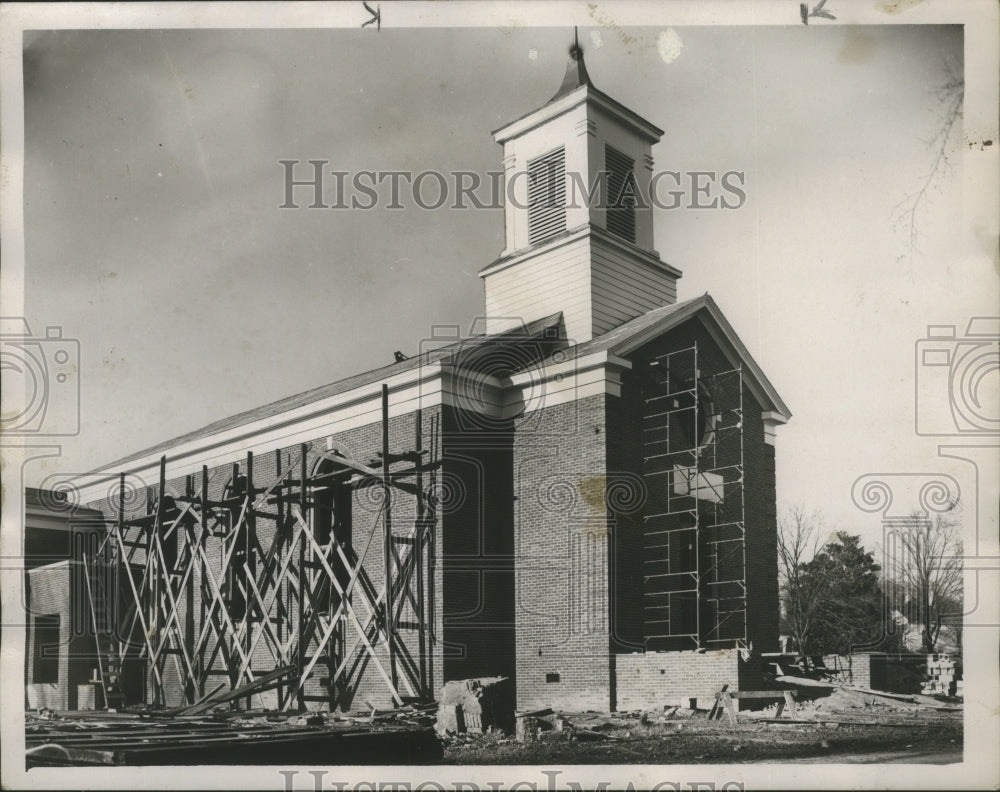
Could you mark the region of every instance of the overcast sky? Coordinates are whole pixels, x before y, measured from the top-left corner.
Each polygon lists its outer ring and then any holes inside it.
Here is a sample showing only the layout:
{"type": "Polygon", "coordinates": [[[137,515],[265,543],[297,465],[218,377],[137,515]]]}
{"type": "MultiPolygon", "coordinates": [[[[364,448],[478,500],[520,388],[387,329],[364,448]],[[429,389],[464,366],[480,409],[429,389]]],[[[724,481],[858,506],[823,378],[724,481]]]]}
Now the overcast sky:
{"type": "MultiPolygon", "coordinates": [[[[29,464],[26,482],[40,485],[52,474],[87,470],[228,415],[391,361],[394,349],[413,354],[434,323],[470,324],[482,310],[482,283],[476,272],[499,255],[503,242],[503,210],[283,210],[283,159],[327,159],[331,169],[486,171],[499,169],[501,152],[489,132],[549,100],[562,80],[571,28],[383,29],[214,31],[68,30],[24,34],[26,314],[36,334],[53,323],[81,342],[82,434],[65,442],[61,459],[29,464]]],[[[655,210],[655,244],[663,259],[682,270],[679,300],[711,292],[795,415],[778,433],[778,505],[796,503],[825,512],[829,525],[877,538],[879,519],[852,506],[850,485],[863,473],[947,471],[968,483],[967,469],[936,457],[937,441],[914,433],[914,345],[930,324],[964,324],[972,314],[996,314],[997,286],[990,256],[972,246],[963,228],[963,129],[958,123],[946,143],[949,166],[934,179],[916,213],[916,245],[911,249],[907,209],[934,165],[933,139],[947,112],[938,88],[963,72],[963,32],[960,26],[613,27],[594,25],[580,30],[588,69],[596,86],[666,131],[654,152],[657,169],[745,172],[747,201],[740,210],[655,210]]]]}

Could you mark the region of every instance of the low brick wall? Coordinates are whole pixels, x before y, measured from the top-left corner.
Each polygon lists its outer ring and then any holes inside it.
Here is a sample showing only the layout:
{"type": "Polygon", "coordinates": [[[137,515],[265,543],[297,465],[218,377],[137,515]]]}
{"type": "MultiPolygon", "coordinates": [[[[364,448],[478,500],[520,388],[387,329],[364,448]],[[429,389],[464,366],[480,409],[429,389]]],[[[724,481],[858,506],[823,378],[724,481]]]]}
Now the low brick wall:
{"type": "Polygon", "coordinates": [[[641,654],[616,655],[616,688],[617,710],[658,709],[666,705],[687,704],[690,698],[711,699],[723,685],[728,684],[730,690],[737,690],[739,685],[739,653],[735,650],[718,650],[701,653],[696,651],[652,652],[641,654]]]}
{"type": "Polygon", "coordinates": [[[855,686],[879,690],[888,690],[887,669],[887,657],[881,653],[857,653],[852,655],[823,655],[824,664],[828,670],[840,672],[836,676],[837,681],[855,686]]]}

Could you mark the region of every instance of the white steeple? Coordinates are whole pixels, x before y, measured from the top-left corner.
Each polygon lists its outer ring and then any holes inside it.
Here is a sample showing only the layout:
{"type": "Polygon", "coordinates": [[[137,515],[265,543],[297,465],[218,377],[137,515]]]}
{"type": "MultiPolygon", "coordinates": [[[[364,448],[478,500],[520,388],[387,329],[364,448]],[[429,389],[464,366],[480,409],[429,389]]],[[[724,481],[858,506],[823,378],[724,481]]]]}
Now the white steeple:
{"type": "Polygon", "coordinates": [[[584,342],[656,307],[675,302],[679,270],[661,261],[653,246],[652,212],[648,198],[653,166],[651,148],[663,134],[660,129],[595,88],[588,75],[581,48],[575,40],[564,79],[554,97],[542,107],[493,132],[495,140],[503,146],[505,177],[505,248],[500,257],[479,273],[484,280],[489,333],[562,311],[568,340],[584,342]]]}

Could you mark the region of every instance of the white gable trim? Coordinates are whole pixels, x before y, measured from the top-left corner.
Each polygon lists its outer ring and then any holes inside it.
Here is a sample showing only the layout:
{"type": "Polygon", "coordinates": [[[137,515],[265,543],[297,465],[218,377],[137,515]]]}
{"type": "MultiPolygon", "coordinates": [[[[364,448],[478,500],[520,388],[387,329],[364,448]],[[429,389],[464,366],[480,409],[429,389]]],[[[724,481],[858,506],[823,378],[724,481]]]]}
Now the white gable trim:
{"type": "Polygon", "coordinates": [[[763,408],[778,418],[777,423],[787,422],[792,414],[747,349],[710,295],[705,294],[680,306],[641,332],[631,336],[612,348],[616,353],[624,355],[629,354],[667,331],[696,316],[733,366],[742,365],[745,383],[763,408]]]}

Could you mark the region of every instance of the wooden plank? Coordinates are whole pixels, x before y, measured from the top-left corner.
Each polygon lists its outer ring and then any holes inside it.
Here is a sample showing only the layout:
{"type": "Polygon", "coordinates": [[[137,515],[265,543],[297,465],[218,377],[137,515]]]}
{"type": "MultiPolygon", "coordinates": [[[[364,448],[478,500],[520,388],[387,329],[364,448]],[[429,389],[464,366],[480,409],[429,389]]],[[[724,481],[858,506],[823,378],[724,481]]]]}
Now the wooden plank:
{"type": "Polygon", "coordinates": [[[927,721],[912,721],[884,722],[872,720],[851,720],[824,718],[813,719],[797,719],[787,718],[753,719],[753,723],[796,724],[805,724],[818,725],[827,724],[868,726],[893,728],[898,727],[918,727],[930,725],[927,721]]]}
{"type": "Polygon", "coordinates": [[[719,710],[721,698],[727,691],[729,686],[728,683],[722,686],[721,690],[716,693],[714,704],[709,713],[708,718],[709,721],[714,720],[719,710]]]}
{"type": "Polygon", "coordinates": [[[732,697],[728,691],[723,694],[723,702],[730,724],[736,726],[738,721],[737,715],[732,697]]]}
{"type": "Polygon", "coordinates": [[[183,714],[192,707],[203,703],[212,698],[226,687],[226,683],[221,683],[210,692],[200,697],[190,705],[188,705],[157,711],[156,714],[166,716],[183,714]]]}
{"type": "Polygon", "coordinates": [[[786,698],[788,693],[796,697],[798,691],[790,691],[776,690],[774,691],[731,691],[729,695],[734,698],[759,699],[779,699],[786,698]]]}
{"type": "Polygon", "coordinates": [[[868,695],[915,704],[935,709],[954,711],[962,710],[961,708],[943,704],[930,697],[913,694],[899,694],[853,686],[833,683],[821,682],[816,680],[788,675],[775,677],[778,682],[804,687],[822,688],[831,690],[842,689],[868,695]]]}
{"type": "Polygon", "coordinates": [[[351,459],[350,458],[327,452],[317,455],[322,459],[328,460],[336,464],[349,468],[370,478],[382,481],[390,486],[404,491],[410,494],[420,495],[415,486],[409,483],[392,480],[385,482],[382,471],[351,459]]]}
{"type": "Polygon", "coordinates": [[[277,669],[248,683],[234,689],[222,696],[182,709],[178,714],[189,715],[196,714],[207,710],[216,705],[245,696],[251,695],[264,686],[296,670],[296,666],[289,665],[277,669]]]}
{"type": "Polygon", "coordinates": [[[383,519],[384,541],[383,547],[384,561],[384,579],[386,583],[385,606],[385,621],[386,641],[392,688],[398,689],[398,680],[395,649],[393,640],[395,631],[394,625],[395,617],[393,592],[392,588],[393,572],[392,494],[391,485],[389,439],[389,404],[388,385],[383,382],[381,390],[382,422],[382,477],[384,504],[383,519]]]}
{"type": "MultiPolygon", "coordinates": [[[[786,691],[785,694],[784,701],[788,706],[791,718],[794,719],[797,717],[797,712],[795,698],[796,698],[795,691],[786,691]]],[[[784,708],[779,705],[779,717],[781,710],[784,708]]]]}

